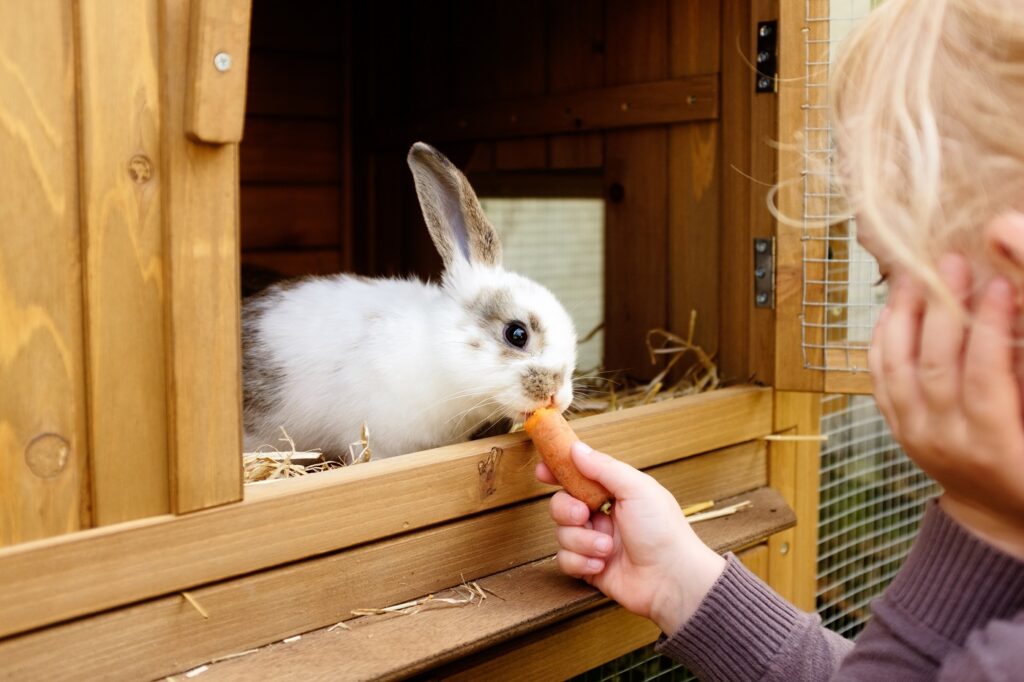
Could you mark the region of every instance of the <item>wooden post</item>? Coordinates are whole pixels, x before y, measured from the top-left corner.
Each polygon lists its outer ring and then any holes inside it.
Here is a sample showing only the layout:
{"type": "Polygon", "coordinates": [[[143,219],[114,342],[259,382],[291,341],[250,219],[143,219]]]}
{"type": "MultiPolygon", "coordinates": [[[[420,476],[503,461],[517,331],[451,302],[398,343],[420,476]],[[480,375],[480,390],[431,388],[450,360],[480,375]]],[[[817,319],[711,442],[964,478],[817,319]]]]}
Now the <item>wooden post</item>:
{"type": "Polygon", "coordinates": [[[75,42],[71,4],[61,0],[0,3],[0,44],[4,56],[0,74],[0,151],[4,176],[0,184],[0,415],[0,547],[90,526],[84,357],[75,94],[75,42]]]}

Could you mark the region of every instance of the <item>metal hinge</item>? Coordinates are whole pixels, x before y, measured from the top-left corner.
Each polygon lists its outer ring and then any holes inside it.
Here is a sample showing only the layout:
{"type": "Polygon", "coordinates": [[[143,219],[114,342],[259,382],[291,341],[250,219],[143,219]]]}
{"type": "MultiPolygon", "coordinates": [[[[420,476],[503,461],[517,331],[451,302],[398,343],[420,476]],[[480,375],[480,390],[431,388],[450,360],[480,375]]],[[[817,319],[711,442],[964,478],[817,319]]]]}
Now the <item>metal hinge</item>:
{"type": "Polygon", "coordinates": [[[774,20],[757,23],[757,51],[755,56],[756,70],[755,93],[776,93],[778,89],[778,22],[774,20]]]}
{"type": "Polygon", "coordinates": [[[774,287],[775,275],[774,261],[775,251],[775,239],[771,238],[754,238],[754,302],[756,308],[774,309],[775,297],[774,287]]]}

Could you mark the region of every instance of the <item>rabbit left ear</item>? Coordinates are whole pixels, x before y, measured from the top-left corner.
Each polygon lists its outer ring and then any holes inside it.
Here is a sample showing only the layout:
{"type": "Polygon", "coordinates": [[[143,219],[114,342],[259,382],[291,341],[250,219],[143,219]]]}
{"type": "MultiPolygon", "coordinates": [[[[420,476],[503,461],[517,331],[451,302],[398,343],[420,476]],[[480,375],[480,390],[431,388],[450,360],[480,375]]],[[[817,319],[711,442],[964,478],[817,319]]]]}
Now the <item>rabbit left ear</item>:
{"type": "Polygon", "coordinates": [[[444,155],[425,143],[417,142],[410,150],[407,159],[413,174],[418,197],[429,232],[447,270],[461,262],[496,267],[501,265],[501,245],[496,231],[487,220],[477,197],[467,179],[444,155]]]}

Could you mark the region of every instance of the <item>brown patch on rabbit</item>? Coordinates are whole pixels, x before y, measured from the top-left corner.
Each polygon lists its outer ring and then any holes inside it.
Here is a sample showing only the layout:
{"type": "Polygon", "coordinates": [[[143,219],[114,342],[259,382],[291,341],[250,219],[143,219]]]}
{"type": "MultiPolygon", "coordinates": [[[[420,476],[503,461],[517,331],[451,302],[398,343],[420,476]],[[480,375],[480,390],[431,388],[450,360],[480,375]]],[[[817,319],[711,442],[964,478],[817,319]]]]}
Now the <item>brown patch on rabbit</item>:
{"type": "Polygon", "coordinates": [[[522,376],[522,384],[524,392],[530,399],[541,401],[545,400],[557,393],[563,378],[561,373],[546,369],[534,367],[529,367],[522,376]]]}

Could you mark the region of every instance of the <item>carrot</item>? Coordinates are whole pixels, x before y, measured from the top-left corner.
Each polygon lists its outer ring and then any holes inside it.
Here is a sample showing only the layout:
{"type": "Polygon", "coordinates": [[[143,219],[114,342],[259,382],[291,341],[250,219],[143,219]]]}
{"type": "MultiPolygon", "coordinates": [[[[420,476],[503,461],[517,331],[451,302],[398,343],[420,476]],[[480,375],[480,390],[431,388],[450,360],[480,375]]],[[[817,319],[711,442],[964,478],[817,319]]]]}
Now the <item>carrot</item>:
{"type": "Polygon", "coordinates": [[[572,462],[571,451],[572,444],[580,440],[560,412],[551,408],[541,408],[532,413],[525,423],[524,428],[533,441],[545,464],[558,481],[569,494],[587,504],[591,511],[600,510],[605,513],[610,513],[612,494],[600,484],[583,476],[572,462]]]}

